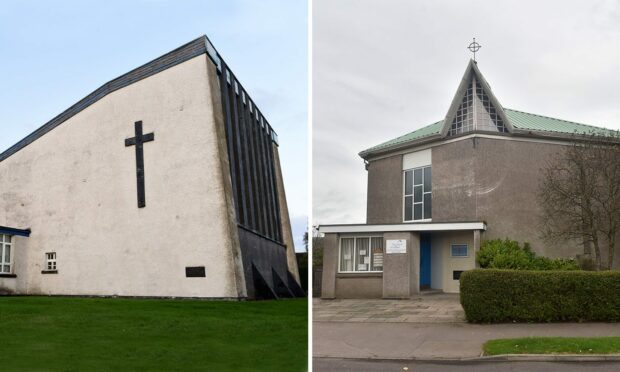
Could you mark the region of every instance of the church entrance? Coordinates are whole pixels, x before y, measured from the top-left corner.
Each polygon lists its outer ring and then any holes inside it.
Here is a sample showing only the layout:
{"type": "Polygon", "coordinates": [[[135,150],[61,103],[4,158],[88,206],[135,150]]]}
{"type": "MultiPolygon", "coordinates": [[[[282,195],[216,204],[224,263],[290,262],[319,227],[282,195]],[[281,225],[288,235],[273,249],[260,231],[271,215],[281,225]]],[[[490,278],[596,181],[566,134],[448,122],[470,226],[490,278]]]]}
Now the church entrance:
{"type": "Polygon", "coordinates": [[[420,290],[430,289],[431,283],[431,239],[430,234],[426,233],[422,233],[420,237],[420,290]]]}

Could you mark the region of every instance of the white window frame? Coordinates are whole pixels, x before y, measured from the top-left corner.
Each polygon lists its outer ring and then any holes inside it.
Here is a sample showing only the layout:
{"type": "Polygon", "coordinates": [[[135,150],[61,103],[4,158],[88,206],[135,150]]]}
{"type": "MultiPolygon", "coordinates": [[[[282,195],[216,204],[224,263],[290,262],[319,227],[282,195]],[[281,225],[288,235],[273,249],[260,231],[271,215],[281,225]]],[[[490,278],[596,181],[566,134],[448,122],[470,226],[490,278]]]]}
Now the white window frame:
{"type": "MultiPolygon", "coordinates": [[[[424,196],[427,194],[431,194],[432,199],[432,174],[431,177],[431,191],[425,192],[423,188],[422,197],[422,202],[416,203],[414,195],[415,193],[415,170],[422,169],[422,187],[424,184],[424,168],[431,168],[431,175],[432,173],[432,165],[426,165],[417,167],[406,169],[402,171],[402,193],[403,197],[402,208],[402,218],[403,222],[432,222],[432,218],[415,219],[414,205],[418,204],[422,204],[422,213],[424,216],[424,196]],[[412,206],[412,219],[407,221],[406,216],[406,197],[411,196],[413,201],[412,206]],[[406,173],[410,171],[412,172],[412,194],[406,194],[406,173]]],[[[431,206],[431,216],[432,214],[432,204],[431,206]]]]}
{"type": "Polygon", "coordinates": [[[46,252],[45,255],[45,266],[44,271],[57,271],[57,253],[55,252],[46,252]],[[52,264],[54,268],[50,268],[50,264],[52,264]],[[53,255],[53,258],[50,258],[50,255],[53,255]]]}
{"type": "MultiPolygon", "coordinates": [[[[342,239],[354,239],[353,253],[353,257],[354,261],[353,268],[356,269],[356,263],[355,261],[357,256],[357,239],[364,238],[369,238],[369,250],[372,250],[372,238],[379,238],[383,239],[383,236],[379,235],[365,235],[359,236],[355,236],[343,236],[339,238],[338,261],[337,263],[338,267],[338,273],[353,273],[357,274],[374,273],[383,273],[383,269],[381,270],[375,270],[361,271],[357,270],[349,271],[342,271],[341,268],[342,243],[342,239]]],[[[385,263],[385,243],[383,243],[383,258],[385,263]]],[[[370,251],[371,262],[368,267],[373,268],[372,261],[372,255],[370,251]]]]}
{"type": "Polygon", "coordinates": [[[450,246],[450,257],[453,258],[467,258],[471,255],[469,255],[470,250],[469,248],[469,244],[465,243],[451,243],[450,246]],[[456,255],[458,256],[453,255],[453,249],[452,251],[453,246],[465,246],[467,250],[467,255],[463,256],[462,256],[456,255]]]}
{"type": "Polygon", "coordinates": [[[15,253],[13,248],[14,244],[14,240],[13,235],[5,234],[0,234],[0,238],[2,238],[0,241],[0,275],[4,274],[5,275],[9,275],[13,274],[14,268],[13,261],[14,263],[14,257],[15,253]],[[5,254],[5,250],[7,246],[10,250],[9,262],[4,262],[5,254]],[[9,265],[9,272],[2,271],[5,265],[9,265]],[[4,237],[8,236],[10,241],[9,243],[4,242],[4,237]]]}

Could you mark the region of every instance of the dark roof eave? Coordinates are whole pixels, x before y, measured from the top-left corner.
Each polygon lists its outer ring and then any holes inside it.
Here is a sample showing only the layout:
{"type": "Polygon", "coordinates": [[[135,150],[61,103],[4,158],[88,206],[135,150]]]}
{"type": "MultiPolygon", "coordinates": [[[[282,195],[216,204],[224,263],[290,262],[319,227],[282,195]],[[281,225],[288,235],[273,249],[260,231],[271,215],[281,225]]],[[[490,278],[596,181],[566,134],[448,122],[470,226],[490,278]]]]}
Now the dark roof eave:
{"type": "Polygon", "coordinates": [[[0,154],[0,162],[8,158],[82,111],[113,92],[191,59],[207,52],[207,40],[204,35],[171,51],[104,84],[88,95],[58,115],[0,154]]]}
{"type": "Polygon", "coordinates": [[[3,226],[0,226],[0,234],[13,235],[28,237],[30,236],[31,230],[29,229],[21,229],[3,226]]]}

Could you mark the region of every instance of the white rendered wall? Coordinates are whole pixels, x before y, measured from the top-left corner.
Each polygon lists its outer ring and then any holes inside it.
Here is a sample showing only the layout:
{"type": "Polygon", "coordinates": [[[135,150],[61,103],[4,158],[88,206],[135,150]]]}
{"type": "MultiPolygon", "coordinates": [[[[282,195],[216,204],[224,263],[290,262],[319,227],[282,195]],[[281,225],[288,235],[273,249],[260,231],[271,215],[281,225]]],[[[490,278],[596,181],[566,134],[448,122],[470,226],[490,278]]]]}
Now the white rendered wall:
{"type": "Polygon", "coordinates": [[[444,292],[451,293],[459,293],[459,280],[453,280],[453,271],[463,271],[470,270],[475,268],[475,256],[473,242],[473,231],[456,231],[454,232],[443,232],[432,235],[432,250],[436,249],[441,250],[442,260],[441,288],[444,292]],[[451,257],[451,244],[468,244],[468,257],[451,257]]]}
{"type": "Polygon", "coordinates": [[[223,184],[207,72],[207,56],[201,55],[108,95],[7,159],[0,163],[0,225],[33,229],[30,238],[17,238],[14,246],[16,279],[0,278],[0,287],[14,287],[19,293],[42,294],[211,297],[236,297],[223,184]],[[156,140],[144,144],[146,208],[137,209],[135,147],[125,147],[124,140],[134,136],[134,121],[143,120],[144,133],[154,132],[156,140]],[[42,274],[45,252],[57,251],[58,274],[42,274]],[[206,278],[185,278],[185,266],[206,266],[206,278]]]}
{"type": "Polygon", "coordinates": [[[422,150],[405,154],[403,156],[403,170],[405,170],[431,165],[432,161],[431,160],[431,149],[425,149],[427,150],[422,150]]]}

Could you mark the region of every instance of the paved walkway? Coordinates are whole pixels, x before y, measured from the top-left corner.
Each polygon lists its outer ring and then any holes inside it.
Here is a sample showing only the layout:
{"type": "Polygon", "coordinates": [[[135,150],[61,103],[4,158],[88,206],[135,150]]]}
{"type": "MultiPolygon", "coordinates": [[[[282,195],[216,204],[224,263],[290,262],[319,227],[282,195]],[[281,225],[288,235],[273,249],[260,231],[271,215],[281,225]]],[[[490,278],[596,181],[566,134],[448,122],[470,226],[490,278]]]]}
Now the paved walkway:
{"type": "Polygon", "coordinates": [[[418,298],[409,300],[357,299],[339,299],[329,300],[313,299],[313,321],[318,322],[384,322],[411,323],[461,323],[465,322],[464,312],[460,304],[458,294],[450,294],[439,293],[422,295],[418,298]]]}
{"type": "Polygon", "coordinates": [[[491,339],[540,336],[580,336],[587,337],[620,336],[620,323],[561,323],[539,324],[508,324],[480,325],[464,323],[436,324],[373,322],[361,323],[351,322],[313,322],[313,357],[322,357],[377,359],[447,359],[476,357],[480,356],[483,343],[491,339]]]}
{"type": "Polygon", "coordinates": [[[313,359],[313,372],[325,371],[328,372],[335,371],[344,372],[348,371],[361,372],[372,372],[376,371],[387,372],[405,372],[406,367],[408,371],[423,372],[447,372],[451,371],[468,372],[495,372],[499,371],[530,372],[534,371],[539,372],[618,372],[618,364],[607,362],[589,363],[585,362],[575,363],[547,362],[487,362],[450,364],[434,362],[433,363],[416,361],[387,361],[365,360],[337,359],[327,358],[329,359],[313,359]]]}

